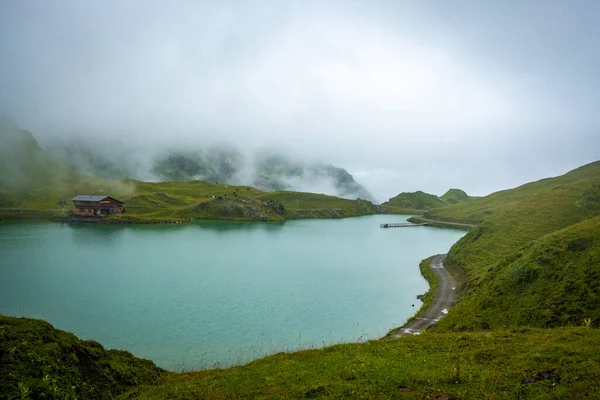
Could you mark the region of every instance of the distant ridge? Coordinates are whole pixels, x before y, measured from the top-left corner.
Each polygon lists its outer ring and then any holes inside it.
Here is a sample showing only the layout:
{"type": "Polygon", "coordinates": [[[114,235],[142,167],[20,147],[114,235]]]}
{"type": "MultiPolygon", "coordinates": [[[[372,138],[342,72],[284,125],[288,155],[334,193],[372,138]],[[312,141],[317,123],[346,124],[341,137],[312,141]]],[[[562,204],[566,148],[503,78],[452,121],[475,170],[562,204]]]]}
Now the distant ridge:
{"type": "Polygon", "coordinates": [[[421,191],[411,192],[402,192],[381,205],[397,207],[408,209],[428,210],[445,206],[449,204],[455,204],[470,200],[471,198],[467,193],[459,189],[450,189],[441,197],[421,191]]]}

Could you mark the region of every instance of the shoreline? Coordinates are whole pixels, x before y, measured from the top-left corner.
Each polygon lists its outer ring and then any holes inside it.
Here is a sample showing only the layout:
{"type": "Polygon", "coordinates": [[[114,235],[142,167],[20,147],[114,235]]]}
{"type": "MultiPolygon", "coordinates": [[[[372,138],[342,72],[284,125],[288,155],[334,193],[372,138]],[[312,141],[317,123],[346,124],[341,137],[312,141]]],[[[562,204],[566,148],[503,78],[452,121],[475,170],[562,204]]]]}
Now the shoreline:
{"type": "Polygon", "coordinates": [[[100,219],[96,222],[71,222],[68,215],[56,215],[56,211],[46,210],[31,210],[25,213],[8,213],[0,214],[0,221],[36,221],[100,225],[125,225],[148,224],[184,224],[196,221],[211,220],[216,220],[240,222],[278,222],[298,220],[314,220],[329,219],[333,220],[351,218],[373,215],[405,215],[411,218],[415,215],[411,213],[401,214],[394,212],[380,212],[358,213],[354,215],[346,215],[337,209],[313,209],[308,212],[302,211],[293,211],[292,215],[266,219],[260,218],[236,217],[213,215],[209,217],[197,218],[165,217],[158,217],[152,216],[131,214],[100,219]]]}
{"type": "Polygon", "coordinates": [[[460,229],[464,229],[469,230],[477,226],[477,224],[472,224],[457,222],[429,219],[425,218],[421,215],[422,216],[413,216],[408,219],[409,222],[416,223],[427,223],[428,226],[445,228],[460,229]]]}
{"type": "Polygon", "coordinates": [[[456,302],[456,292],[457,282],[444,266],[443,262],[448,254],[438,254],[423,260],[421,264],[426,263],[421,269],[422,276],[426,279],[430,286],[429,290],[423,296],[424,300],[423,304],[414,316],[408,319],[402,326],[393,329],[385,336],[380,339],[392,339],[410,335],[419,334],[424,330],[429,328],[436,324],[440,319],[444,317],[456,302]],[[429,303],[426,298],[432,298],[429,303]]]}

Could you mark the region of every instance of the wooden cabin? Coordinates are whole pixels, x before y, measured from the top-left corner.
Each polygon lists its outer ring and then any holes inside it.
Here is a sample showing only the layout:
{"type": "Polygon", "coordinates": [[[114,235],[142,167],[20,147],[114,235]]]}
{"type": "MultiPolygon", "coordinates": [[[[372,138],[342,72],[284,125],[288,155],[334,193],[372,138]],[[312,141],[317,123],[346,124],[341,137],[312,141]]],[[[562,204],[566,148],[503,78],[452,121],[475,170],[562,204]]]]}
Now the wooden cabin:
{"type": "Polygon", "coordinates": [[[109,196],[79,195],[71,199],[73,202],[73,207],[70,212],[70,214],[73,220],[80,220],[84,221],[90,219],[96,219],[101,218],[107,215],[117,215],[125,212],[124,203],[121,201],[109,196]]]}

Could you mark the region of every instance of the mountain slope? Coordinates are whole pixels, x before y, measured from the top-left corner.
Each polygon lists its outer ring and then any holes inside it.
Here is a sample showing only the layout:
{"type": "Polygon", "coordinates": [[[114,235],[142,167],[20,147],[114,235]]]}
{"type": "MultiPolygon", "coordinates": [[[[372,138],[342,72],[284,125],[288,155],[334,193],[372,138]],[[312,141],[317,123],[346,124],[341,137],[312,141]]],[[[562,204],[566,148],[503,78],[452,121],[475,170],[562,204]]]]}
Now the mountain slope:
{"type": "Polygon", "coordinates": [[[5,117],[0,117],[0,208],[18,206],[21,199],[35,197],[52,187],[74,179],[76,174],[58,162],[44,151],[39,145],[31,133],[21,129],[12,121],[5,117]]]}
{"type": "MultiPolygon", "coordinates": [[[[565,307],[542,308],[541,294],[548,296],[558,293],[567,272],[560,270],[568,265],[582,285],[585,274],[593,274],[584,279],[595,276],[598,271],[598,265],[595,245],[591,245],[578,252],[571,253],[572,243],[582,240],[586,243],[589,237],[593,244],[600,228],[597,218],[600,214],[600,174],[596,174],[598,163],[593,163],[558,178],[554,178],[526,186],[527,197],[523,193],[523,187],[502,193],[503,198],[513,198],[512,202],[504,205],[499,204],[495,193],[482,200],[484,204],[496,203],[495,211],[451,248],[446,264],[453,272],[464,277],[459,303],[439,324],[438,329],[459,329],[498,328],[520,324],[544,327],[563,324],[582,323],[581,319],[598,316],[598,304],[588,295],[569,296],[564,292],[565,307]],[[532,279],[542,266],[548,270],[543,272],[550,274],[539,279],[532,279]],[[518,286],[519,302],[511,296],[518,286]],[[517,286],[515,279],[520,274],[526,274],[517,286]],[[519,196],[525,200],[518,201],[519,196]]],[[[444,208],[430,214],[444,213],[444,208]]],[[[478,206],[472,207],[475,213],[479,211],[478,206]]],[[[480,202],[477,198],[472,203],[480,202]]],[[[592,279],[589,284],[595,285],[592,279]]]]}
{"type": "Polygon", "coordinates": [[[403,192],[383,203],[383,205],[395,206],[396,207],[417,209],[424,210],[443,206],[446,203],[437,196],[420,191],[415,192],[403,192]]]}
{"type": "Polygon", "coordinates": [[[445,194],[440,197],[420,191],[414,192],[402,192],[381,205],[397,207],[408,209],[428,210],[445,206],[449,204],[454,204],[466,201],[472,199],[465,192],[459,189],[449,189],[445,194]]]}
{"type": "Polygon", "coordinates": [[[458,189],[449,189],[444,195],[440,196],[440,199],[444,201],[445,203],[450,204],[454,204],[469,200],[471,199],[471,197],[467,195],[467,193],[462,190],[458,189]]]}
{"type": "Polygon", "coordinates": [[[270,153],[254,154],[249,161],[239,150],[232,147],[224,146],[214,146],[202,150],[170,151],[166,154],[157,158],[152,171],[163,181],[179,181],[204,180],[235,185],[250,185],[265,191],[287,190],[321,192],[331,195],[354,199],[359,198],[373,200],[373,196],[362,186],[356,182],[352,176],[345,169],[322,163],[311,163],[295,160],[280,154],[270,153]]]}
{"type": "Polygon", "coordinates": [[[468,202],[464,202],[428,211],[424,217],[433,219],[478,224],[487,217],[499,212],[509,206],[525,200],[528,198],[541,192],[547,191],[559,186],[579,181],[583,179],[591,179],[600,175],[600,162],[594,162],[578,168],[558,177],[548,178],[525,184],[516,188],[499,191],[484,197],[474,198],[468,202]]]}
{"type": "MultiPolygon", "coordinates": [[[[30,133],[22,130],[10,120],[0,119],[0,219],[43,218],[66,218],[56,203],[67,202],[66,212],[71,207],[69,199],[79,194],[110,195],[126,202],[126,215],[103,218],[102,222],[111,223],[181,222],[196,219],[274,220],[304,218],[338,218],[386,212],[385,208],[373,205],[370,201],[354,200],[319,194],[285,191],[267,193],[252,187],[202,181],[144,182],[130,179],[118,180],[83,174],[92,166],[84,163],[82,169],[64,166],[42,149],[30,133]]],[[[216,180],[234,176],[237,171],[237,153],[225,148],[220,151],[208,154],[206,159],[198,159],[181,154],[172,155],[166,165],[183,174],[182,178],[199,173],[216,180]]],[[[361,188],[345,170],[321,164],[313,167],[312,175],[337,183],[336,190],[360,193],[361,188]]],[[[108,173],[122,170],[112,168],[101,159],[96,159],[93,164],[108,173]]]]}
{"type": "Polygon", "coordinates": [[[600,319],[600,216],[576,224],[542,237],[526,245],[489,268],[478,283],[470,282],[472,286],[463,300],[451,311],[447,318],[440,321],[438,329],[498,329],[521,326],[552,327],[566,325],[583,325],[588,318],[592,325],[597,326],[600,319]]]}

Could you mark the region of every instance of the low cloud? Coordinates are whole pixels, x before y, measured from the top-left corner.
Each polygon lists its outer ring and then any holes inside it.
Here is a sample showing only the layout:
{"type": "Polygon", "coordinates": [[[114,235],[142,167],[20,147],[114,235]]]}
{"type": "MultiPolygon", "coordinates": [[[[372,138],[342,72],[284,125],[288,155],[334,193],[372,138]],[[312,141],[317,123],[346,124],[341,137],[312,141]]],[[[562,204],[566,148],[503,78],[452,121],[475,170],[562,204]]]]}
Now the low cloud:
{"type": "MultiPolygon", "coordinates": [[[[0,107],[15,117],[21,125],[33,132],[44,146],[76,139],[135,153],[135,170],[150,170],[152,156],[162,149],[224,141],[251,154],[266,147],[286,151],[307,162],[316,160],[345,168],[379,198],[385,199],[401,191],[422,189],[440,194],[455,186],[477,195],[561,172],[599,157],[591,149],[600,147],[597,124],[592,117],[593,101],[598,103],[597,78],[583,65],[598,63],[598,50],[583,40],[579,54],[557,37],[537,38],[526,25],[531,11],[526,5],[510,14],[501,5],[473,6],[473,14],[448,12],[447,20],[427,2],[396,5],[387,2],[353,3],[343,2],[283,4],[278,2],[238,3],[178,2],[171,4],[151,1],[51,2],[26,1],[3,4],[0,19],[0,57],[7,61],[0,66],[0,107]],[[555,43],[554,51],[588,59],[549,62],[547,67],[533,62],[538,57],[553,57],[546,42],[555,43]],[[490,28],[479,27],[475,38],[472,28],[485,16],[490,28]],[[512,44],[523,51],[510,53],[502,49],[512,44]],[[561,73],[557,68],[582,73],[561,73]]],[[[580,5],[580,13],[548,14],[548,18],[573,30],[595,29],[572,19],[587,11],[580,5]]],[[[562,28],[548,35],[563,35],[562,28]]],[[[543,20],[529,19],[542,27],[543,20]]]]}

